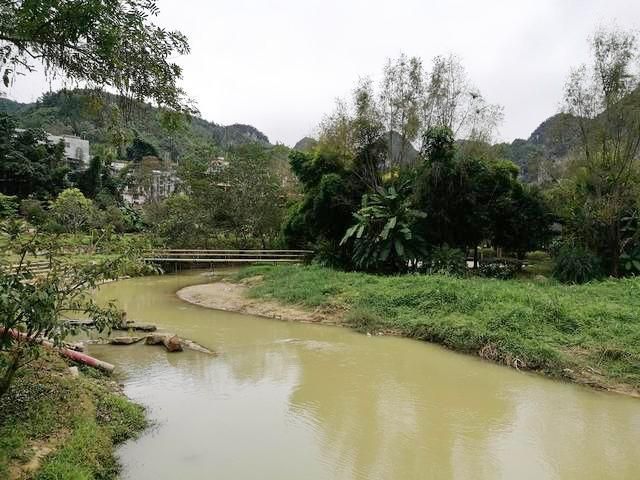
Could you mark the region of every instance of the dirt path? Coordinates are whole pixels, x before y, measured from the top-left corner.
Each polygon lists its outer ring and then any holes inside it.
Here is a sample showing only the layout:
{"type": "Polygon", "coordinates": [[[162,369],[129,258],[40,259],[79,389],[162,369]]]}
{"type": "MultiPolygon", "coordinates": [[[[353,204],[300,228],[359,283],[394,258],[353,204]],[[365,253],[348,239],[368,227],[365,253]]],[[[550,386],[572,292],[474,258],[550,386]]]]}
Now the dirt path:
{"type": "Polygon", "coordinates": [[[208,308],[241,313],[288,321],[297,321],[305,323],[316,323],[332,325],[341,325],[340,315],[335,312],[329,312],[317,309],[312,311],[296,305],[286,305],[276,301],[252,299],[247,296],[248,285],[221,281],[215,283],[196,285],[183,288],[176,293],[179,298],[187,302],[208,308]]]}

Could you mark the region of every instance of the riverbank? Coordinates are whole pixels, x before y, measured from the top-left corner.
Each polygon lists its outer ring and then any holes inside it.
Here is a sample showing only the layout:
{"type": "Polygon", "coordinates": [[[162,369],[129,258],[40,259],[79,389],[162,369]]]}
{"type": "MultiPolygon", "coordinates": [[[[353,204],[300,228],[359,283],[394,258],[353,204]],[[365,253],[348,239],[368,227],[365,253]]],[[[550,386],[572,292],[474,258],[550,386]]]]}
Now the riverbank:
{"type": "Polygon", "coordinates": [[[0,478],[15,479],[116,479],[119,471],[119,466],[114,454],[117,445],[135,436],[147,426],[143,408],[130,402],[120,391],[116,383],[100,373],[89,368],[81,367],[77,375],[69,370],[69,364],[56,354],[44,350],[39,359],[20,370],[8,393],[0,399],[0,478]]]}
{"type": "Polygon", "coordinates": [[[181,299],[207,307],[283,319],[342,325],[373,334],[393,334],[437,343],[454,350],[475,355],[516,368],[536,371],[548,376],[634,396],[640,396],[640,279],[612,280],[579,286],[561,285],[549,282],[505,281],[477,278],[462,279],[444,276],[413,275],[386,277],[357,273],[345,273],[315,266],[262,266],[246,268],[224,282],[185,288],[178,293],[181,299]]]}

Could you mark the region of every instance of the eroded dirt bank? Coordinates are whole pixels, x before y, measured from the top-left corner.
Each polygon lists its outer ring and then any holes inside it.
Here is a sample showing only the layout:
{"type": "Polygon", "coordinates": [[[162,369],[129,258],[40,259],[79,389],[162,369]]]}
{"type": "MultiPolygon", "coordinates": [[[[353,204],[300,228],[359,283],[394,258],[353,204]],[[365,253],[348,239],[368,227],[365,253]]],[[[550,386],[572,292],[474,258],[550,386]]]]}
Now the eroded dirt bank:
{"type": "Polygon", "coordinates": [[[295,306],[286,305],[276,301],[249,298],[247,294],[248,286],[244,284],[232,283],[223,281],[213,283],[197,285],[186,287],[177,292],[177,296],[184,301],[208,308],[241,313],[288,321],[296,321],[308,323],[316,323],[332,325],[338,325],[342,324],[341,317],[337,312],[328,312],[317,309],[312,311],[295,306]]]}

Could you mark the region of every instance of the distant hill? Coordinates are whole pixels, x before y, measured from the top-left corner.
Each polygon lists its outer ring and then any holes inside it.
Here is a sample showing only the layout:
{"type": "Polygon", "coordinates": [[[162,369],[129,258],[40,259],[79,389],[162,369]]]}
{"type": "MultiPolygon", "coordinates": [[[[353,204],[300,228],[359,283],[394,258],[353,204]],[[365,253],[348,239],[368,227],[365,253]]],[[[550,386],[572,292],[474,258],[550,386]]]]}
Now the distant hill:
{"type": "Polygon", "coordinates": [[[578,129],[578,119],[570,114],[560,113],[548,118],[539,125],[526,140],[522,139],[516,139],[511,143],[505,143],[497,145],[503,155],[519,166],[523,181],[531,183],[540,183],[546,181],[551,170],[560,168],[562,163],[572,149],[579,144],[578,129]]]}
{"type": "Polygon", "coordinates": [[[9,113],[17,117],[22,128],[41,128],[55,135],[74,135],[82,137],[90,141],[94,153],[100,145],[111,144],[113,136],[125,134],[130,142],[135,136],[154,146],[162,158],[175,160],[179,160],[189,151],[204,145],[212,144],[223,150],[227,148],[243,144],[258,143],[266,146],[270,145],[268,137],[253,126],[240,124],[224,126],[193,116],[185,127],[170,133],[162,127],[162,118],[160,110],[148,104],[127,104],[118,96],[102,93],[98,95],[92,92],[81,90],[62,90],[58,92],[46,94],[34,104],[25,104],[0,98],[0,112],[9,113]],[[114,112],[116,108],[126,112],[127,121],[122,123],[114,112]]]}
{"type": "Polygon", "coordinates": [[[294,145],[293,149],[304,152],[308,152],[314,149],[318,143],[317,140],[311,137],[305,137],[300,140],[294,145]]]}

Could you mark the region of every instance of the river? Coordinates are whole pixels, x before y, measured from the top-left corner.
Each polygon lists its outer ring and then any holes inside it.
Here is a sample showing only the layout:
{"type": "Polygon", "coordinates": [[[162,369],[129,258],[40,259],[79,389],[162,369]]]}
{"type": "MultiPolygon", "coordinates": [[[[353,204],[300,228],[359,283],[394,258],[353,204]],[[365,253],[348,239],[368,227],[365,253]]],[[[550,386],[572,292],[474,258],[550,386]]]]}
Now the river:
{"type": "Polygon", "coordinates": [[[398,480],[427,479],[640,479],[640,400],[593,390],[494,365],[474,357],[454,353],[437,346],[402,338],[366,336],[343,328],[278,321],[210,310],[184,303],[174,295],[179,288],[208,280],[197,273],[139,278],[103,285],[98,294],[101,300],[115,299],[131,319],[151,323],[221,353],[216,358],[193,351],[169,354],[162,348],[139,344],[132,346],[92,346],[89,352],[116,365],[127,396],[146,406],[154,426],[119,449],[124,479],[256,479],[293,480],[337,479],[398,480]]]}

